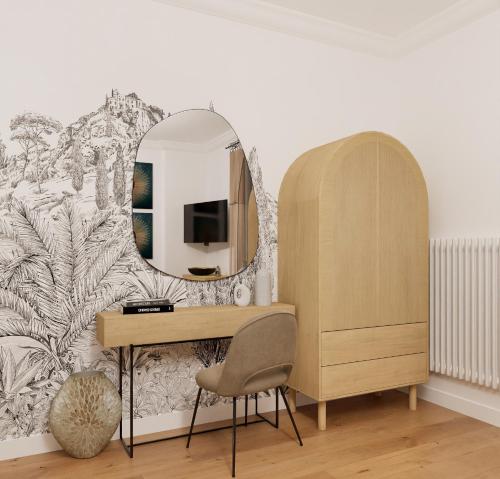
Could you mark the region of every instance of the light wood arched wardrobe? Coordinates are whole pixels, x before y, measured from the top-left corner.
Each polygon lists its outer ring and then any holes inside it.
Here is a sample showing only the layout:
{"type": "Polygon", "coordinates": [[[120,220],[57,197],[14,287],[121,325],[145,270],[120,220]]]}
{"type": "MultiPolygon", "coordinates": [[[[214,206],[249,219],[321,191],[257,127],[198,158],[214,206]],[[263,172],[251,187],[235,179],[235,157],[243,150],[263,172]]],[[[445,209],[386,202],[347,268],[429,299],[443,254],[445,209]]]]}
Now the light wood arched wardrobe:
{"type": "Polygon", "coordinates": [[[326,429],[326,401],[333,399],[406,386],[410,386],[410,409],[416,408],[416,385],[428,379],[428,203],[426,187],[420,168],[411,153],[396,139],[381,133],[367,131],[308,151],[296,160],[289,169],[281,185],[278,210],[279,301],[296,305],[298,337],[296,362],[289,383],[292,404],[297,390],[318,401],[318,428],[326,429]]]}

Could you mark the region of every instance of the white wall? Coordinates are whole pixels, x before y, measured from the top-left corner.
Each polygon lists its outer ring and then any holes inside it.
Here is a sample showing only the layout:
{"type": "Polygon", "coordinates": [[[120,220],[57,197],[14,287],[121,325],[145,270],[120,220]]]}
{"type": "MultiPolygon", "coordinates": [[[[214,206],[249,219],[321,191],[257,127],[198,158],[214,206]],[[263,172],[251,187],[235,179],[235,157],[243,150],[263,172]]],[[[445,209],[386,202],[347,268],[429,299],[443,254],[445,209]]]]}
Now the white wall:
{"type": "Polygon", "coordinates": [[[230,121],[247,152],[253,146],[257,147],[266,187],[276,198],[282,177],[295,158],[308,149],[358,131],[379,130],[394,134],[410,148],[422,166],[428,183],[431,202],[431,235],[436,236],[483,236],[500,234],[499,142],[498,117],[500,15],[495,14],[420,50],[398,62],[373,57],[170,7],[146,0],[51,0],[18,0],[2,10],[0,41],[2,68],[0,98],[0,133],[3,139],[9,138],[9,121],[15,114],[27,110],[48,114],[67,124],[102,104],[105,94],[115,87],[124,93],[136,91],[144,100],[171,112],[192,108],[207,107],[212,99],[217,110],[230,121]]]}
{"type": "MultiPolygon", "coordinates": [[[[420,164],[427,182],[430,204],[430,237],[467,238],[500,237],[500,12],[496,12],[409,55],[398,62],[398,120],[393,133],[413,152],[420,164]]],[[[442,405],[500,426],[500,394],[433,374],[428,384],[419,390],[422,397],[442,405]]]]}
{"type": "Polygon", "coordinates": [[[399,102],[398,119],[394,133],[414,154],[422,167],[428,186],[430,201],[430,237],[485,237],[500,236],[500,10],[403,58],[398,64],[399,102]]]}

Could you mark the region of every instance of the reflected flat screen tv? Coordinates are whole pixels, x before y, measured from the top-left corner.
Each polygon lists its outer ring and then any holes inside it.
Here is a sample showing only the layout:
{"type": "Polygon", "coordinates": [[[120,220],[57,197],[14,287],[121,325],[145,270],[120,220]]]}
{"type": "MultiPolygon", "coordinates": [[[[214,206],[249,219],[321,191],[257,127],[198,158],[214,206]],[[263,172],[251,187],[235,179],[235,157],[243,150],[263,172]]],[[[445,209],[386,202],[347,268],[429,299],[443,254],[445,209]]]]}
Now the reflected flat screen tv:
{"type": "Polygon", "coordinates": [[[206,245],[210,243],[221,242],[228,242],[228,200],[220,200],[214,201],[184,205],[184,243],[202,243],[206,245]]]}

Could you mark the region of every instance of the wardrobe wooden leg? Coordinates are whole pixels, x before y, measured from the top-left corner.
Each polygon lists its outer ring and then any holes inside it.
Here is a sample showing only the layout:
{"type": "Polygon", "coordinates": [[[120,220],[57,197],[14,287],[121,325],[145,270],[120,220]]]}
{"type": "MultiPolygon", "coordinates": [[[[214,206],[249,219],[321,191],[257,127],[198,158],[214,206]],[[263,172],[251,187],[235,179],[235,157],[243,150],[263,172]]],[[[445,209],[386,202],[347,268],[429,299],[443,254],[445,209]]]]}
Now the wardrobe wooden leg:
{"type": "Polygon", "coordinates": [[[417,387],[416,385],[412,385],[410,386],[409,387],[409,409],[413,411],[417,410],[417,387]]]}
{"type": "Polygon", "coordinates": [[[294,413],[296,412],[296,390],[293,389],[289,387],[288,390],[288,401],[291,412],[294,413]]]}
{"type": "Polygon", "coordinates": [[[318,429],[322,431],[326,430],[326,401],[319,401],[318,404],[318,429]]]}

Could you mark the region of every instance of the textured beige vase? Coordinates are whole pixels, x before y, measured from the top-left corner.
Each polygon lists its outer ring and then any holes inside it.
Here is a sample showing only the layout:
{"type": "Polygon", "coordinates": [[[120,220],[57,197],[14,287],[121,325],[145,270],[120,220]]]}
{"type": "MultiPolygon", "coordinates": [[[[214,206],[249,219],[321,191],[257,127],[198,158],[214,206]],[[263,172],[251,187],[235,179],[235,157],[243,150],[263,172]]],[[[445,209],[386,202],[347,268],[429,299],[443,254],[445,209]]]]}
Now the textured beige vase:
{"type": "Polygon", "coordinates": [[[100,453],[109,442],[119,423],[121,416],[121,399],[113,383],[102,372],[92,371],[72,374],[63,385],[52,402],[49,414],[49,424],[50,430],[63,449],[70,455],[76,458],[90,458],[100,453]]]}

